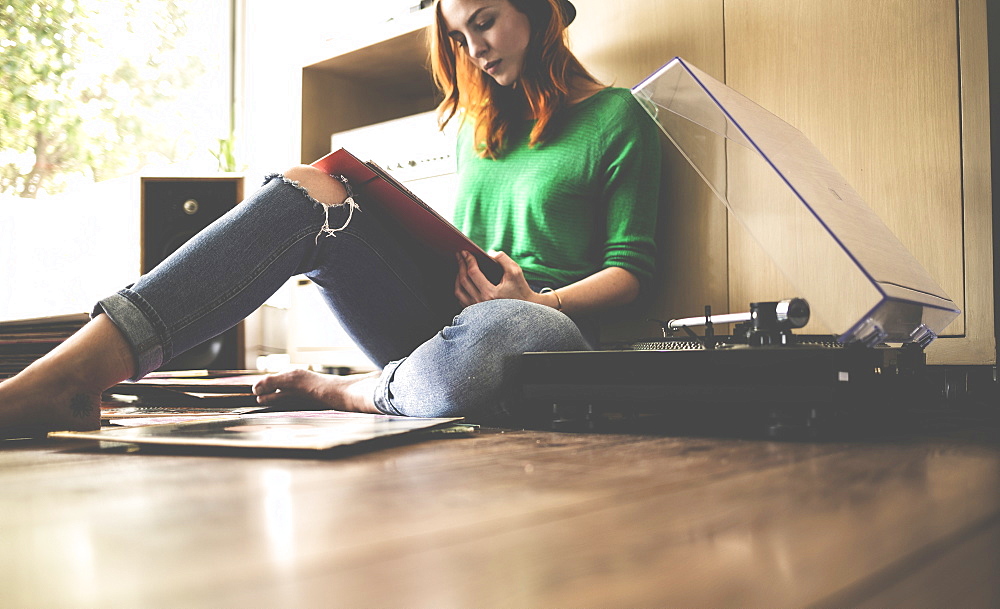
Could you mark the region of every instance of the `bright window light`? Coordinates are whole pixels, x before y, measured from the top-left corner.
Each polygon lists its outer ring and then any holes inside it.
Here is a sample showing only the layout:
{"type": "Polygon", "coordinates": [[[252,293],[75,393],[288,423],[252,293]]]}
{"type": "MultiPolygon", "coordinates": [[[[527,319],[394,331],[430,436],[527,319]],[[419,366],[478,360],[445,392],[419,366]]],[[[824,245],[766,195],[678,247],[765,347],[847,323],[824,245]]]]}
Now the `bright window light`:
{"type": "Polygon", "coordinates": [[[7,0],[0,12],[0,308],[0,320],[89,310],[95,300],[135,279],[139,269],[139,208],[138,175],[207,175],[234,168],[223,153],[232,133],[231,0],[7,0]]]}

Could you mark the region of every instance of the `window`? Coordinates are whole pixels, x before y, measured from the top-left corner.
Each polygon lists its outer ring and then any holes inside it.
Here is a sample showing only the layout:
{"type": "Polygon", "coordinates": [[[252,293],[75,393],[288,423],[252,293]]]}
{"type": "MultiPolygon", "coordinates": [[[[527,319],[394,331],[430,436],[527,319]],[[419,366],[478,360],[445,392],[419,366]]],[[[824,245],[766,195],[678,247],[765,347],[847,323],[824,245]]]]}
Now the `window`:
{"type": "Polygon", "coordinates": [[[134,279],[139,267],[138,175],[204,175],[232,167],[225,148],[232,140],[231,0],[7,0],[0,14],[0,224],[0,320],[88,310],[95,300],[134,279]]]}

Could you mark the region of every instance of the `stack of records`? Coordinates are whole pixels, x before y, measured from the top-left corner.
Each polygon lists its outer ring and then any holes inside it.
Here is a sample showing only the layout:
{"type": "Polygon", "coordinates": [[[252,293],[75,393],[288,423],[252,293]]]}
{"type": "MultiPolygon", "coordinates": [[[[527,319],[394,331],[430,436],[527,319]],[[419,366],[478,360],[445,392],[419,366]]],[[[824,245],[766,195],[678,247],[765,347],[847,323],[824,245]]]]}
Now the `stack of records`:
{"type": "Polygon", "coordinates": [[[85,313],[0,322],[0,380],[12,377],[34,361],[50,351],[86,324],[90,317],[85,313]]]}

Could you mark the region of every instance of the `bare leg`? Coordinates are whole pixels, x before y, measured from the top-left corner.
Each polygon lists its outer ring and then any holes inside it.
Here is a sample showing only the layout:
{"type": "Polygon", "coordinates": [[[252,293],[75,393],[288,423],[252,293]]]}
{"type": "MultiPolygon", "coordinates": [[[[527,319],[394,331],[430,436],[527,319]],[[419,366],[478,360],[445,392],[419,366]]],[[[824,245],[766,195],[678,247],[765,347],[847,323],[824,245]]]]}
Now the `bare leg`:
{"type": "MultiPolygon", "coordinates": [[[[100,315],[64,343],[14,377],[0,384],[0,430],[0,434],[9,436],[13,433],[35,433],[60,429],[84,430],[99,428],[101,392],[119,382],[134,375],[136,371],[132,353],[124,337],[106,315],[100,315]]],[[[318,200],[328,205],[342,203],[348,194],[342,184],[319,170],[308,166],[296,166],[286,172],[286,177],[297,181],[318,200]]]]}
{"type": "Polygon", "coordinates": [[[379,413],[374,404],[374,390],[378,380],[379,372],[344,376],[327,375],[304,370],[293,370],[288,372],[269,375],[255,384],[253,390],[260,404],[271,406],[279,406],[283,404],[307,405],[319,409],[333,409],[356,412],[379,413]]]}
{"type": "Polygon", "coordinates": [[[309,165],[297,165],[285,171],[283,175],[288,179],[299,182],[309,193],[312,197],[326,205],[342,204],[348,196],[347,190],[342,183],[326,174],[323,171],[309,165]]]}
{"type": "Polygon", "coordinates": [[[53,430],[90,430],[99,428],[101,395],[102,391],[132,376],[135,364],[129,346],[118,329],[106,315],[100,315],[55,349],[29,366],[16,376],[0,383],[0,429],[28,431],[34,433],[53,430]]]}

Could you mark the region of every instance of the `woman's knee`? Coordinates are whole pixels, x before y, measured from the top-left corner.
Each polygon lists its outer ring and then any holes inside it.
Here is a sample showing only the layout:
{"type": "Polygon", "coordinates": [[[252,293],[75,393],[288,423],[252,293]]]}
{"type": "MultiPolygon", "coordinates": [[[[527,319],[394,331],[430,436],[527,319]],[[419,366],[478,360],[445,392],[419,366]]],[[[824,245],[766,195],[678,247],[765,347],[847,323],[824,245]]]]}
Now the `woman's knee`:
{"type": "Polygon", "coordinates": [[[500,416],[515,389],[518,362],[522,353],[532,351],[583,350],[589,347],[573,320],[553,309],[519,300],[493,300],[467,307],[437,336],[420,347],[396,369],[390,387],[394,409],[407,416],[467,416],[475,419],[500,416]]]}
{"type": "Polygon", "coordinates": [[[466,330],[474,335],[469,342],[479,344],[490,350],[507,350],[518,354],[528,351],[576,350],[587,348],[587,344],[576,324],[567,316],[549,307],[516,299],[499,299],[476,304],[466,308],[456,319],[456,325],[464,326],[466,330]]]}
{"type": "Polygon", "coordinates": [[[343,183],[319,169],[308,165],[297,165],[285,171],[283,175],[286,179],[296,182],[313,198],[326,205],[340,205],[348,198],[348,193],[343,183]]]}

